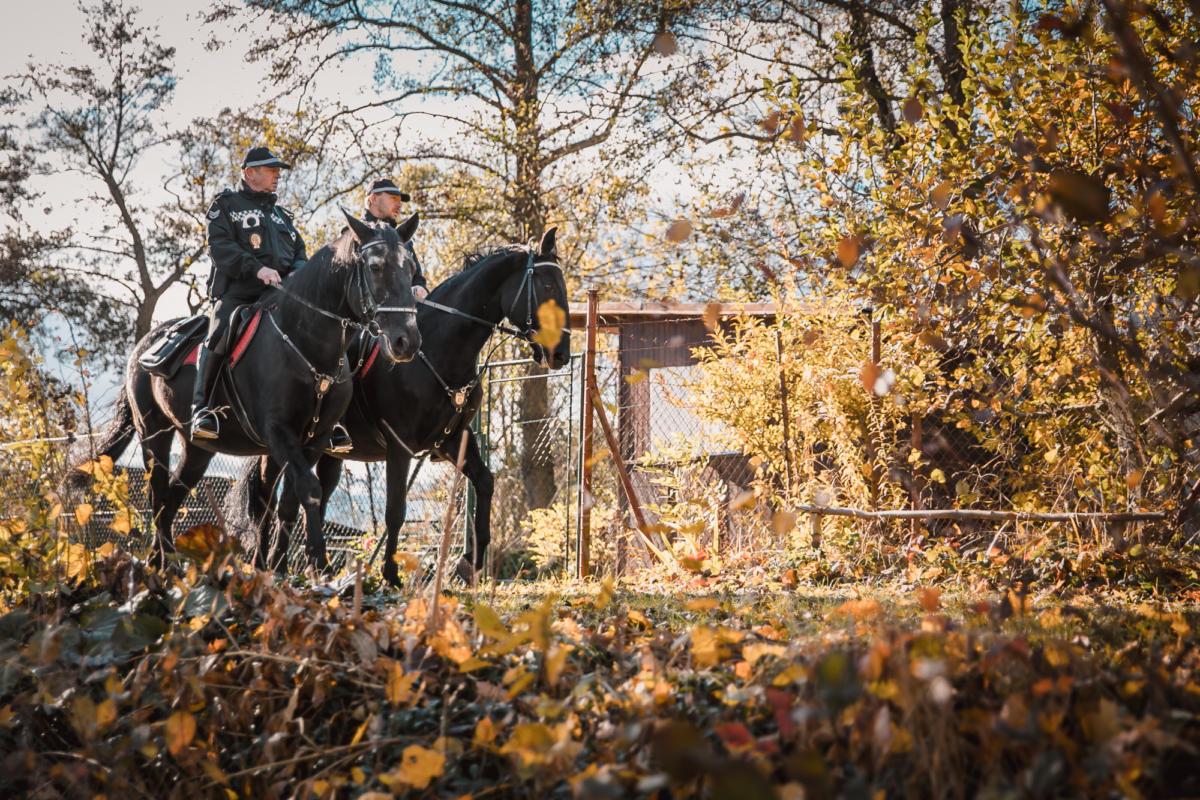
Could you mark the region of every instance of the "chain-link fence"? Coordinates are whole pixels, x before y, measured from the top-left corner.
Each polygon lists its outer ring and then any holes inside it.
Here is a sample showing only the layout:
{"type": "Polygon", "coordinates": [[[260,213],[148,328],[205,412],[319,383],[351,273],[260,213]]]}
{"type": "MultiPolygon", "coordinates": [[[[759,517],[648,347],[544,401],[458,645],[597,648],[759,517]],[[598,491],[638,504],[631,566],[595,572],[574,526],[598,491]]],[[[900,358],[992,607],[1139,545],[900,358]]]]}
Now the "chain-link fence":
{"type": "MultiPolygon", "coordinates": [[[[568,367],[551,372],[526,359],[497,360],[487,365],[484,377],[484,400],[476,425],[482,452],[495,477],[491,519],[492,537],[489,553],[489,567],[496,577],[556,573],[571,563],[577,497],[580,383],[580,358],[574,355],[568,367]]],[[[475,496],[468,493],[467,535],[472,535],[475,496]]]]}

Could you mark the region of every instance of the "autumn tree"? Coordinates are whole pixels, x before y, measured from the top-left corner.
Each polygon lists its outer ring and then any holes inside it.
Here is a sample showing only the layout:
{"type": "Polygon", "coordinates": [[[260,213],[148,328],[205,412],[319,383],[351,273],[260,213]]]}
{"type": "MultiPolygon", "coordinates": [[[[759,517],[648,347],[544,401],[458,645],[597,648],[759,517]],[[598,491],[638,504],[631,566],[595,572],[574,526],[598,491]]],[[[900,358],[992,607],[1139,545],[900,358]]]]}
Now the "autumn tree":
{"type": "Polygon", "coordinates": [[[65,281],[86,281],[111,292],[133,317],[133,336],[140,337],[150,330],[157,305],[169,289],[189,279],[189,272],[204,252],[202,214],[211,193],[191,174],[164,188],[140,173],[174,138],[160,116],[172,97],[177,82],[173,72],[174,48],[158,43],[155,29],[141,24],[136,11],[108,0],[95,6],[82,6],[89,21],[84,37],[91,63],[30,65],[16,82],[31,115],[27,132],[41,173],[70,175],[76,178],[71,195],[46,198],[53,219],[63,218],[69,232],[55,250],[54,268],[65,281]],[[80,220],[100,218],[97,229],[83,227],[80,220]],[[103,210],[102,214],[82,214],[79,209],[103,210]]]}

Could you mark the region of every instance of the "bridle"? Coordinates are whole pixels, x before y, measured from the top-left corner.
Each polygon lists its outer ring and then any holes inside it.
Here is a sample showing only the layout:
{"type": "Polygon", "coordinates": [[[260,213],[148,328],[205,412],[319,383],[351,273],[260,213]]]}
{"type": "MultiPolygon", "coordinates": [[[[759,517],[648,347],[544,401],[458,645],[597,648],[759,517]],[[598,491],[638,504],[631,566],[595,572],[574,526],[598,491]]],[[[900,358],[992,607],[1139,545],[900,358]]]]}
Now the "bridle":
{"type": "MultiPolygon", "coordinates": [[[[523,291],[526,295],[527,311],[524,329],[518,329],[500,322],[495,323],[428,299],[417,300],[416,302],[442,312],[480,324],[499,332],[531,342],[534,331],[533,324],[534,309],[537,298],[533,277],[535,269],[542,266],[550,266],[561,269],[561,265],[551,260],[535,260],[534,251],[530,247],[523,277],[514,296],[512,305],[501,318],[513,321],[513,313],[523,291]]],[[[565,326],[562,330],[564,334],[569,334],[571,330],[565,326]]]]}
{"type": "Polygon", "coordinates": [[[358,248],[351,276],[344,287],[341,305],[351,307],[350,316],[341,316],[322,308],[282,286],[273,287],[275,290],[320,315],[338,322],[341,326],[344,334],[347,329],[354,328],[377,336],[381,333],[378,323],[377,316],[382,313],[396,313],[414,315],[418,312],[415,306],[380,306],[376,303],[367,265],[363,254],[371,248],[388,244],[380,239],[374,239],[358,248]],[[352,287],[357,289],[361,307],[356,309],[349,296],[352,287]]]}

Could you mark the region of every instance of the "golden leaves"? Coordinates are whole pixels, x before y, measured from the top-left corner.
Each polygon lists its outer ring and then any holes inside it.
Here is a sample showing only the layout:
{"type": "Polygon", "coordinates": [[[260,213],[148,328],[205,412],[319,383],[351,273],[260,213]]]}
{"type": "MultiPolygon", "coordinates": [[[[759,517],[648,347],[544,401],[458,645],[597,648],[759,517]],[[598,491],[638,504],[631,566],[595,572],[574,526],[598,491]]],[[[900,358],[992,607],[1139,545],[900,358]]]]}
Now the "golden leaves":
{"type": "Polygon", "coordinates": [[[392,660],[388,662],[387,673],[386,696],[389,703],[394,706],[402,705],[408,703],[414,696],[413,686],[420,677],[420,672],[406,673],[399,661],[392,660]]]}
{"type": "Polygon", "coordinates": [[[566,313],[555,300],[549,299],[539,305],[537,312],[538,328],[532,333],[532,339],[548,351],[554,350],[560,343],[566,323],[566,313]]]}
{"type": "Polygon", "coordinates": [[[94,509],[92,503],[85,503],[78,504],[74,510],[74,516],[77,524],[81,526],[86,525],[92,516],[94,509]]]}
{"type": "Polygon", "coordinates": [[[860,245],[857,237],[849,235],[842,238],[839,243],[837,249],[837,257],[839,262],[844,268],[848,269],[852,267],[857,263],[860,253],[860,245]]]}
{"type": "Polygon", "coordinates": [[[166,741],[168,750],[173,756],[178,756],[194,739],[197,728],[196,720],[190,712],[183,710],[178,710],[171,714],[167,720],[165,726],[166,741]]]}
{"type": "Polygon", "coordinates": [[[192,527],[177,537],[175,543],[180,552],[201,562],[220,549],[224,535],[220,528],[211,524],[200,524],[192,527]]]}
{"type": "Polygon", "coordinates": [[[389,787],[394,792],[400,792],[410,788],[419,790],[426,789],[432,781],[442,775],[445,767],[446,757],[444,753],[417,745],[410,745],[403,751],[400,765],[389,772],[379,776],[379,780],[389,787]]]}

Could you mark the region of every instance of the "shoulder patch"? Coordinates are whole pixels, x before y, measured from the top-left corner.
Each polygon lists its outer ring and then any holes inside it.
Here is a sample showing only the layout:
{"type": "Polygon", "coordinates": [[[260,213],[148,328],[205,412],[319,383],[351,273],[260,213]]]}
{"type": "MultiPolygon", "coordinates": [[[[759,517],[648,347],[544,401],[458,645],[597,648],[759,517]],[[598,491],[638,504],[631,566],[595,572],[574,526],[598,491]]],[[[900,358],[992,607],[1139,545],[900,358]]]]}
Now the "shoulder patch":
{"type": "Polygon", "coordinates": [[[294,216],[291,212],[284,208],[280,206],[275,206],[275,210],[279,211],[286,220],[291,221],[294,216]]]}
{"type": "Polygon", "coordinates": [[[223,208],[222,201],[233,194],[233,190],[229,188],[225,188],[216,195],[206,215],[209,220],[214,220],[218,218],[223,208]]]}

